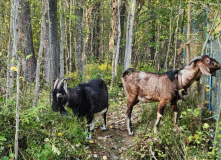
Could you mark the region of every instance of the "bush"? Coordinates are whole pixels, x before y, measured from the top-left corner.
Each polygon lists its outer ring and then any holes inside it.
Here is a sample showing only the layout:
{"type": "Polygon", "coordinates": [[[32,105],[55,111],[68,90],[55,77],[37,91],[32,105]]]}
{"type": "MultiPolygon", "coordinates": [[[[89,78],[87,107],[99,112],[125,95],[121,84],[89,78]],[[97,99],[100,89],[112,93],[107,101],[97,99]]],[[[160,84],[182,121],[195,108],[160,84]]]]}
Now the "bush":
{"type": "MultiPolygon", "coordinates": [[[[71,110],[69,111],[70,115],[69,117],[61,116],[60,113],[56,113],[52,111],[47,99],[42,98],[39,102],[37,107],[22,107],[20,110],[19,142],[19,160],[22,157],[28,159],[28,158],[39,159],[62,159],[79,158],[85,155],[83,148],[83,144],[85,143],[85,135],[83,126],[84,126],[83,122],[79,123],[75,115],[73,115],[71,110]]],[[[0,123],[1,121],[0,130],[0,158],[11,158],[13,153],[15,125],[15,111],[14,102],[8,102],[8,106],[4,105],[3,104],[0,113],[0,123]]],[[[46,93],[42,93],[41,97],[49,97],[44,95],[46,93]]],[[[32,106],[32,104],[29,105],[32,106]]]]}

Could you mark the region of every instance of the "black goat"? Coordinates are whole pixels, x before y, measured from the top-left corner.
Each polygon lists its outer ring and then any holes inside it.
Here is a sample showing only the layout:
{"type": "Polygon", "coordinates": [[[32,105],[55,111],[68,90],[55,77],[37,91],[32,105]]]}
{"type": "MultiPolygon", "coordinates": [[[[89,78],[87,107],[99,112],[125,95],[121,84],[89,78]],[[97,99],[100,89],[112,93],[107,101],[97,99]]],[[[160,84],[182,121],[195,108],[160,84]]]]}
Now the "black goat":
{"type": "Polygon", "coordinates": [[[175,127],[177,122],[177,101],[182,98],[183,94],[186,94],[187,89],[195,80],[199,80],[202,74],[209,76],[209,75],[216,76],[216,71],[220,69],[221,65],[214,59],[208,56],[204,55],[205,56],[200,56],[193,59],[190,64],[179,70],[166,72],[161,74],[155,73],[145,72],[139,71],[135,72],[132,68],[130,68],[124,71],[122,77],[123,85],[127,100],[127,110],[126,115],[127,123],[127,127],[129,135],[133,135],[132,128],[131,117],[133,106],[137,104],[139,101],[147,103],[155,102],[159,102],[157,114],[157,119],[154,126],[154,132],[157,133],[157,127],[161,118],[163,115],[163,111],[166,104],[170,103],[173,111],[173,120],[175,127]],[[128,73],[133,72],[130,74],[128,73]]]}
{"type": "MultiPolygon", "coordinates": [[[[104,81],[100,79],[94,79],[88,82],[89,83],[84,83],[80,84],[74,88],[67,88],[67,79],[62,79],[58,84],[58,79],[57,79],[54,84],[54,88],[52,91],[52,99],[53,97],[52,106],[52,110],[56,112],[60,111],[60,113],[64,115],[68,115],[68,114],[64,107],[67,102],[74,113],[76,115],[80,118],[82,117],[86,117],[87,121],[87,126],[88,132],[92,131],[94,128],[94,118],[96,114],[99,114],[103,116],[104,121],[102,130],[105,131],[107,130],[106,121],[106,115],[108,108],[108,92],[107,87],[104,81]]],[[[87,139],[91,138],[89,134],[88,135],[87,139]]]]}

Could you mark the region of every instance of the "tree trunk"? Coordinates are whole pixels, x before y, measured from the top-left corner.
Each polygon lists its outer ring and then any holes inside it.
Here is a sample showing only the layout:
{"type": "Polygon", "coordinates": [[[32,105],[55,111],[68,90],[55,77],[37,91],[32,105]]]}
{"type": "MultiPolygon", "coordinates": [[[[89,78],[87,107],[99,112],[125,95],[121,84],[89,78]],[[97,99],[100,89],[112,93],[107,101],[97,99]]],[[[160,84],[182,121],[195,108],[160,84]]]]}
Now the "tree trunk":
{"type": "Polygon", "coordinates": [[[178,15],[177,19],[177,23],[175,33],[175,48],[174,59],[173,70],[175,70],[176,66],[176,62],[177,48],[177,37],[179,25],[180,12],[181,8],[181,0],[180,3],[178,11],[178,13],[177,17],[178,15]]]}
{"type": "Polygon", "coordinates": [[[17,96],[16,101],[16,124],[15,129],[16,127],[15,136],[15,160],[19,159],[18,158],[18,154],[19,146],[18,142],[19,134],[19,120],[20,122],[19,115],[19,110],[20,106],[19,102],[20,96],[20,84],[19,80],[20,76],[20,59],[18,54],[17,72],[16,85],[17,89],[16,96],[17,96]]]}
{"type": "MultiPolygon", "coordinates": [[[[157,27],[157,31],[156,44],[156,51],[154,55],[154,60],[153,62],[158,71],[159,71],[159,65],[160,67],[159,62],[160,60],[159,59],[160,45],[161,41],[160,43],[160,38],[161,32],[160,34],[161,26],[159,14],[160,15],[158,12],[157,17],[156,23],[157,27]]],[[[159,13],[161,9],[161,6],[159,3],[159,13]]]]}
{"type": "Polygon", "coordinates": [[[13,0],[11,0],[11,9],[10,26],[9,40],[8,45],[8,52],[7,69],[7,81],[6,98],[8,99],[10,95],[11,90],[12,92],[14,77],[14,71],[13,67],[15,67],[15,60],[14,62],[16,55],[17,51],[17,47],[18,29],[18,13],[19,15],[17,8],[18,10],[19,1],[13,0]]]}
{"type": "Polygon", "coordinates": [[[104,0],[102,0],[102,9],[101,22],[102,20],[101,24],[102,22],[101,27],[101,59],[100,59],[102,63],[104,60],[104,0]]]}
{"type": "Polygon", "coordinates": [[[166,71],[168,69],[167,65],[168,67],[168,58],[170,50],[171,41],[172,37],[172,22],[173,8],[173,4],[171,7],[170,22],[169,33],[170,31],[169,36],[169,42],[167,50],[166,58],[165,62],[165,66],[164,64],[166,71]]]}
{"type": "Polygon", "coordinates": [[[64,15],[65,11],[65,2],[62,0],[60,0],[61,4],[61,10],[60,8],[61,12],[60,10],[61,14],[60,21],[61,34],[60,38],[61,36],[60,41],[60,78],[63,79],[64,77],[64,59],[65,43],[65,19],[64,15]]]}
{"type": "Polygon", "coordinates": [[[59,70],[58,50],[58,34],[57,23],[58,25],[57,16],[57,0],[49,0],[49,34],[50,37],[49,38],[50,53],[51,63],[51,68],[50,72],[51,76],[50,77],[50,81],[52,82],[58,78],[59,70]]]}
{"type": "Polygon", "coordinates": [[[134,18],[135,14],[136,0],[130,0],[128,8],[127,26],[126,37],[126,44],[125,53],[124,64],[124,68],[125,70],[129,67],[131,58],[132,41],[133,27],[134,18]]]}
{"type": "Polygon", "coordinates": [[[45,4],[45,9],[46,13],[44,14],[46,14],[45,18],[45,22],[46,26],[44,40],[44,49],[43,47],[44,55],[44,78],[47,83],[49,83],[50,73],[50,51],[49,36],[50,32],[49,34],[49,0],[43,0],[45,4]]]}
{"type": "Polygon", "coordinates": [[[149,23],[151,24],[150,27],[150,35],[151,33],[150,41],[151,39],[150,44],[150,56],[151,56],[150,58],[153,62],[154,64],[154,58],[156,50],[155,43],[156,45],[156,34],[155,36],[156,28],[156,16],[154,11],[155,9],[154,5],[151,4],[151,12],[150,10],[151,19],[149,23]]]}
{"type": "Polygon", "coordinates": [[[43,51],[44,45],[44,40],[46,28],[46,19],[47,15],[46,4],[45,0],[42,0],[42,8],[43,14],[42,12],[41,28],[41,33],[40,44],[38,58],[36,73],[35,90],[34,100],[33,103],[33,107],[36,107],[37,106],[39,90],[40,82],[40,69],[42,58],[43,51]]]}
{"type": "Polygon", "coordinates": [[[95,18],[95,14],[93,10],[92,12],[92,21],[90,29],[91,30],[90,33],[91,33],[90,40],[90,56],[94,58],[94,54],[93,52],[94,48],[93,50],[94,45],[93,47],[94,42],[93,44],[94,38],[94,28],[95,18]]]}
{"type": "Polygon", "coordinates": [[[94,28],[94,44],[93,42],[94,47],[92,48],[95,50],[93,50],[96,61],[97,60],[101,59],[99,58],[100,52],[100,29],[101,31],[100,26],[100,5],[101,7],[100,2],[96,2],[95,5],[95,16],[94,23],[95,21],[94,25],[95,23],[94,28]]]}
{"type": "Polygon", "coordinates": [[[120,44],[121,38],[120,40],[121,36],[121,25],[120,27],[121,23],[120,14],[121,0],[118,0],[118,20],[117,27],[118,25],[117,30],[117,42],[116,51],[115,55],[116,53],[115,64],[115,71],[114,76],[117,76],[117,71],[119,58],[120,44]]]}
{"type": "Polygon", "coordinates": [[[22,54],[24,54],[23,63],[22,68],[24,73],[24,77],[25,81],[32,82],[33,82],[35,77],[36,71],[36,60],[34,50],[32,32],[31,21],[30,12],[30,8],[29,1],[21,0],[20,0],[19,17],[19,37],[18,41],[19,43],[19,47],[22,54]]]}
{"type": "Polygon", "coordinates": [[[116,55],[117,35],[117,23],[118,11],[117,7],[118,9],[118,0],[113,0],[112,3],[112,7],[111,14],[112,12],[111,19],[111,26],[110,31],[109,48],[109,52],[112,56],[112,74],[111,83],[111,87],[113,87],[115,74],[115,63],[116,55]]]}
{"type": "Polygon", "coordinates": [[[16,113],[15,117],[16,121],[15,139],[15,147],[14,145],[15,153],[15,159],[17,160],[18,158],[18,147],[19,147],[18,143],[18,139],[19,135],[18,136],[19,128],[19,93],[20,89],[19,85],[20,69],[20,60],[19,55],[17,55],[17,50],[18,38],[19,19],[19,9],[20,1],[18,0],[11,0],[11,5],[13,12],[12,16],[13,30],[13,45],[12,58],[16,58],[16,54],[17,56],[18,57],[17,68],[17,91],[16,108],[16,113]]]}
{"type": "Polygon", "coordinates": [[[120,17],[120,12],[121,0],[118,0],[117,2],[117,11],[115,7],[116,7],[115,5],[114,7],[115,3],[114,5],[113,3],[113,10],[114,8],[117,13],[114,13],[117,15],[113,15],[118,17],[113,19],[117,20],[115,21],[117,22],[113,22],[117,26],[114,26],[114,29],[118,30],[113,32],[115,32],[115,36],[113,37],[114,39],[114,48],[112,64],[112,73],[111,88],[112,88],[114,83],[114,79],[117,75],[118,64],[119,58],[120,44],[121,32],[121,28],[120,24],[121,26],[120,17]]]}
{"type": "Polygon", "coordinates": [[[84,65],[83,48],[84,41],[83,39],[84,35],[83,37],[84,32],[83,23],[84,22],[83,19],[84,19],[83,14],[83,1],[81,0],[76,0],[75,3],[75,15],[77,18],[75,20],[75,62],[77,73],[82,77],[84,77],[84,65]]]}
{"type": "Polygon", "coordinates": [[[125,50],[124,41],[123,43],[122,39],[125,39],[124,32],[124,26],[126,14],[126,1],[124,0],[122,0],[121,8],[120,12],[121,18],[120,16],[121,21],[120,19],[121,32],[121,36],[120,39],[121,39],[120,44],[119,59],[119,63],[120,63],[122,64],[124,60],[123,58],[124,54],[124,48],[125,50]]]}
{"type": "Polygon", "coordinates": [[[70,0],[70,5],[69,16],[70,14],[69,21],[69,73],[73,72],[72,71],[72,12],[73,0],[70,0]]]}
{"type": "Polygon", "coordinates": [[[191,37],[191,4],[190,0],[189,0],[188,5],[187,21],[188,24],[187,25],[187,36],[186,51],[186,64],[189,64],[190,62],[190,55],[191,55],[190,51],[191,37]]]}

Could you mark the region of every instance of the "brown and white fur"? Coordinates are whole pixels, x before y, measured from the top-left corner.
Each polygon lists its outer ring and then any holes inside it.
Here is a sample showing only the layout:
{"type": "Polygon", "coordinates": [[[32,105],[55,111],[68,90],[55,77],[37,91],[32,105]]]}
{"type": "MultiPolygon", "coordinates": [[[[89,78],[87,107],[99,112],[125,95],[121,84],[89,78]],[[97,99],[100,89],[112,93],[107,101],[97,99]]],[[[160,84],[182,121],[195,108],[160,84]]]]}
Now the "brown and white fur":
{"type": "Polygon", "coordinates": [[[204,56],[200,56],[193,59],[190,64],[179,70],[162,73],[155,73],[139,71],[135,71],[131,68],[129,68],[123,72],[122,79],[125,93],[127,100],[127,109],[126,114],[127,128],[129,135],[133,135],[131,119],[132,110],[134,105],[136,105],[139,101],[147,103],[155,102],[159,102],[157,113],[157,119],[154,125],[154,133],[157,133],[157,127],[163,114],[164,107],[170,102],[172,108],[173,114],[173,122],[175,126],[177,122],[177,101],[182,98],[184,94],[186,94],[187,89],[195,80],[199,80],[202,74],[209,76],[210,75],[215,76],[217,70],[219,70],[221,66],[216,60],[205,55],[204,56]]]}

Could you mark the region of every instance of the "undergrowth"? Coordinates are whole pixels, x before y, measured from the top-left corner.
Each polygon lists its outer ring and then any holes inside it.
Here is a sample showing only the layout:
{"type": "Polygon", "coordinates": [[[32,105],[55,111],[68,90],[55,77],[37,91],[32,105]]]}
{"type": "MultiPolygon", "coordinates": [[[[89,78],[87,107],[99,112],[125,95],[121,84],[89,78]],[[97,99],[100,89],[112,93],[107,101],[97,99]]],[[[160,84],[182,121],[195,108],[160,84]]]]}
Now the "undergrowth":
{"type": "MultiPolygon", "coordinates": [[[[132,159],[163,159],[167,160],[188,159],[214,159],[218,156],[213,147],[216,142],[214,142],[215,122],[213,118],[208,119],[211,115],[206,108],[201,108],[195,91],[190,96],[186,97],[186,101],[179,101],[178,106],[179,111],[178,120],[179,130],[174,128],[172,121],[172,112],[169,106],[166,107],[165,112],[159,127],[157,136],[153,134],[153,126],[156,119],[157,103],[147,104],[139,104],[142,110],[140,117],[140,121],[136,128],[134,140],[137,143],[128,150],[125,158],[132,159]]],[[[52,111],[49,100],[49,87],[42,87],[37,108],[33,108],[31,99],[33,88],[33,84],[26,87],[27,91],[21,94],[20,107],[19,146],[19,159],[87,159],[87,154],[85,149],[87,145],[86,136],[84,131],[85,121],[81,122],[73,115],[71,110],[68,110],[70,116],[66,117],[58,113],[52,111]]],[[[15,124],[15,110],[16,96],[12,97],[6,102],[5,98],[1,95],[0,100],[0,158],[4,160],[14,159],[14,146],[15,124]]],[[[121,75],[123,68],[121,65],[118,70],[118,76],[115,81],[114,87],[110,89],[111,72],[110,65],[108,69],[106,63],[103,64],[86,64],[84,83],[93,78],[102,78],[108,84],[109,98],[109,111],[117,111],[120,105],[125,105],[125,97],[121,80],[121,75]]],[[[68,82],[69,87],[74,87],[82,81],[75,72],[65,76],[74,78],[68,82]]],[[[150,63],[139,63],[136,70],[150,71],[154,71],[150,63]]]]}

